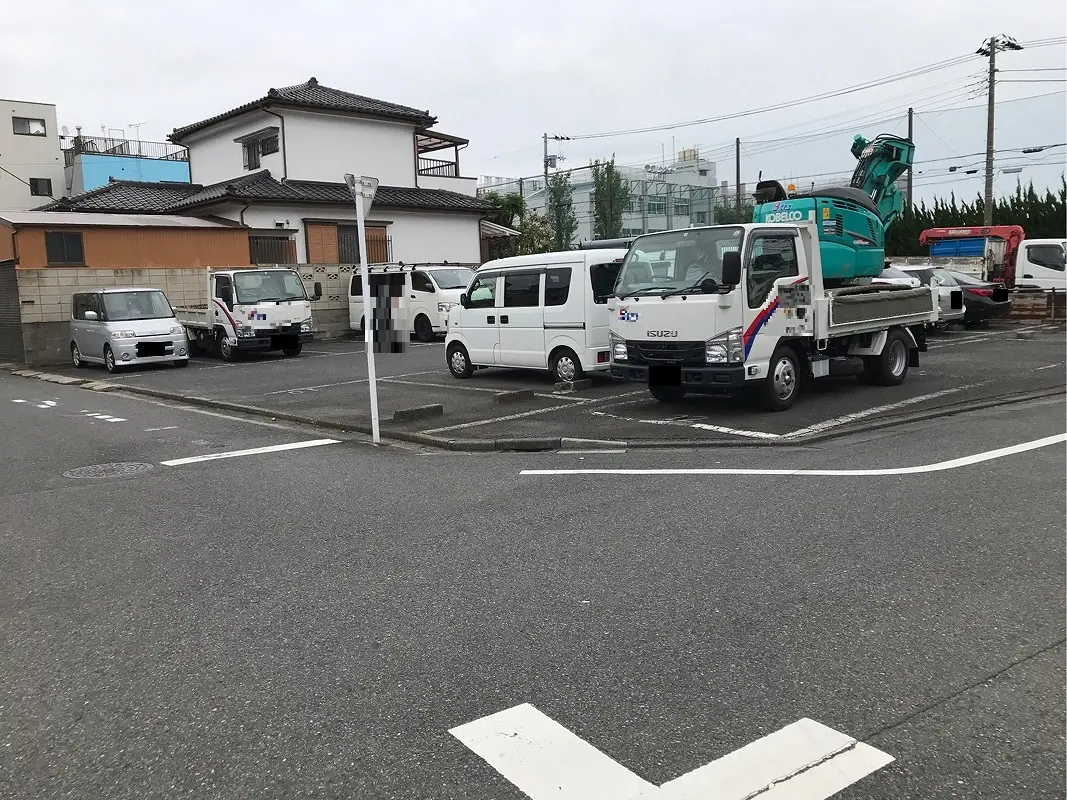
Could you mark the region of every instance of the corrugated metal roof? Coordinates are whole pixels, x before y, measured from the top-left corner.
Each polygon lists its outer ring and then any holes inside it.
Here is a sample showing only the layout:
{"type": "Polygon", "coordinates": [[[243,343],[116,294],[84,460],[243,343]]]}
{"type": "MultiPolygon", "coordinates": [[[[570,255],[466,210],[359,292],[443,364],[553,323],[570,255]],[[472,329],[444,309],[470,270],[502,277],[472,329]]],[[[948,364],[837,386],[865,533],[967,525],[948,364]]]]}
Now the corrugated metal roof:
{"type": "Polygon", "coordinates": [[[142,227],[200,228],[227,228],[231,226],[199,218],[173,215],[64,212],[30,211],[0,211],[0,221],[10,225],[54,225],[77,226],[142,227]]]}

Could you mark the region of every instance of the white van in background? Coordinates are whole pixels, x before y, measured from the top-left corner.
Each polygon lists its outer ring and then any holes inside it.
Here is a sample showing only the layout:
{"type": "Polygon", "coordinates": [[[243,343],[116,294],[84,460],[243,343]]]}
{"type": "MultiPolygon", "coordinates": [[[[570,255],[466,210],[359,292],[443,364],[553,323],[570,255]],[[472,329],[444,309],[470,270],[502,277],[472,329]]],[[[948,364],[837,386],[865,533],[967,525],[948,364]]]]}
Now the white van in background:
{"type": "MultiPolygon", "coordinates": [[[[372,271],[396,271],[401,269],[406,273],[405,290],[407,297],[408,317],[412,322],[412,331],[419,340],[425,342],[433,341],[437,335],[445,333],[448,311],[459,302],[459,297],[474,275],[474,269],[469,265],[429,264],[400,264],[391,265],[375,265],[368,268],[372,271]]],[[[350,278],[348,295],[349,303],[350,329],[364,331],[362,278],[357,265],[350,278]]]]}
{"type": "Polygon", "coordinates": [[[1067,290],[1067,272],[1065,272],[1065,249],[1067,249],[1067,239],[1025,239],[1021,242],[1016,259],[1015,276],[1015,288],[1028,288],[1055,289],[1059,291],[1067,290]]]}
{"type": "Polygon", "coordinates": [[[489,262],[481,266],[449,316],[445,355],[450,370],[456,378],[469,378],[476,368],[492,367],[548,369],[556,381],[567,382],[580,378],[585,372],[606,370],[610,367],[609,336],[610,313],[605,302],[612,291],[627,250],[619,247],[510,257],[489,262]]]}

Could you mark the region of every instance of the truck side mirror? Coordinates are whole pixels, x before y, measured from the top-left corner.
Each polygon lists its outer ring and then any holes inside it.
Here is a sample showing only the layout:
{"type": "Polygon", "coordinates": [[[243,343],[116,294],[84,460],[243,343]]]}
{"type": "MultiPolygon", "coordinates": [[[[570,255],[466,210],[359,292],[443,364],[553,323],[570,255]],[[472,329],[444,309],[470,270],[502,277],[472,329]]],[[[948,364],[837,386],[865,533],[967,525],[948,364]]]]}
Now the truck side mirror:
{"type": "Polygon", "coordinates": [[[464,308],[468,308],[468,297],[466,293],[461,293],[459,300],[460,305],[464,308]]]}
{"type": "Polygon", "coordinates": [[[729,286],[736,286],[740,284],[741,280],[741,256],[739,251],[726,251],[723,256],[723,266],[722,283],[729,286]]]}
{"type": "Polygon", "coordinates": [[[317,301],[321,299],[322,295],[322,289],[321,282],[316,281],[313,285],[313,295],[311,298],[312,301],[317,301]]]}

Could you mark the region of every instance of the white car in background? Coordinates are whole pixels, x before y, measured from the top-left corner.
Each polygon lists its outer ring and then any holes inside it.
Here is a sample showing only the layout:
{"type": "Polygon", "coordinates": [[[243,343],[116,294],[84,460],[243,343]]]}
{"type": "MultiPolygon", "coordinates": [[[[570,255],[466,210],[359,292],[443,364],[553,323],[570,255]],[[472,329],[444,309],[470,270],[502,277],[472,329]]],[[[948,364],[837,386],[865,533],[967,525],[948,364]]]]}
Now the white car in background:
{"type": "Polygon", "coordinates": [[[943,328],[954,323],[962,324],[966,311],[963,299],[963,290],[948,271],[927,266],[914,266],[906,265],[901,267],[889,266],[871,282],[904,285],[915,288],[924,285],[928,285],[931,280],[935,281],[939,287],[940,320],[935,327],[943,328]]]}

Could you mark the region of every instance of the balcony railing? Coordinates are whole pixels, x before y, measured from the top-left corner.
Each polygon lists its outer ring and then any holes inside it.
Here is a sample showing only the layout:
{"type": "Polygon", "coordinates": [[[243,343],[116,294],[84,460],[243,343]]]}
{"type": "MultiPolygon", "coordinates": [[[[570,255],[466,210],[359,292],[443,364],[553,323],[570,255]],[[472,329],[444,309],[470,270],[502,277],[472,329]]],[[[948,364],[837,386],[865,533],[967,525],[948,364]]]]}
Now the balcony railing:
{"type": "Polygon", "coordinates": [[[107,155],[126,157],[188,162],[188,149],[170,143],[133,140],[118,138],[87,136],[61,136],[61,147],[64,153],[65,166],[71,166],[78,154],[107,155]]]}
{"type": "Polygon", "coordinates": [[[422,176],[443,177],[448,177],[452,178],[459,177],[458,170],[458,166],[455,162],[419,157],[418,162],[418,175],[422,176]]]}

